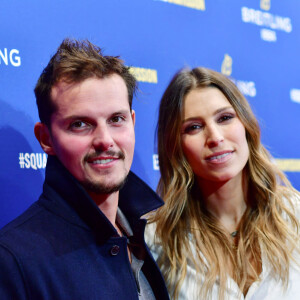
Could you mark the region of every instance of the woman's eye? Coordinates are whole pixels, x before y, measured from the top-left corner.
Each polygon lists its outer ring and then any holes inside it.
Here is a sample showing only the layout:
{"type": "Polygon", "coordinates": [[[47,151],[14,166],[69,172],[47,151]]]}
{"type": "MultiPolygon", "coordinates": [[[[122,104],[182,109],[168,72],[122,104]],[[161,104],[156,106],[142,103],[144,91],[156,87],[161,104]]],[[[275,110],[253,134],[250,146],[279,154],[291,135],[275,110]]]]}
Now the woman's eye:
{"type": "Polygon", "coordinates": [[[232,119],[233,118],[235,117],[232,115],[224,115],[222,116],[218,119],[218,123],[226,122],[227,121],[232,119]]]}
{"type": "Polygon", "coordinates": [[[193,125],[189,125],[184,128],[183,132],[186,133],[191,133],[197,130],[203,129],[202,128],[203,126],[199,124],[191,124],[193,125]]]}

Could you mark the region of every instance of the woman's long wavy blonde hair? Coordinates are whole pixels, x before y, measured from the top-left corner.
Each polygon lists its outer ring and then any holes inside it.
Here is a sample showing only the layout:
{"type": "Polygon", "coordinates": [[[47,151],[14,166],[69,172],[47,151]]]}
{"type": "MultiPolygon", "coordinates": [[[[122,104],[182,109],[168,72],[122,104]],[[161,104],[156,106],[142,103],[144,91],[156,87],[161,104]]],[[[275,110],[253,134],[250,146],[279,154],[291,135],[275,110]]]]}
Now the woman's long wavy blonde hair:
{"type": "Polygon", "coordinates": [[[157,211],[152,220],[157,224],[156,236],[160,241],[164,250],[162,257],[158,261],[172,296],[176,300],[187,271],[187,263],[188,259],[192,260],[200,277],[204,275],[204,282],[199,289],[199,298],[208,299],[211,294],[213,286],[218,278],[220,284],[219,293],[219,299],[224,299],[227,276],[226,268],[229,260],[233,267],[233,279],[237,282],[242,292],[247,284],[247,274],[250,269],[255,276],[253,280],[258,280],[259,274],[253,269],[253,259],[256,264],[261,265],[261,248],[271,266],[275,279],[280,280],[285,288],[288,282],[290,261],[295,260],[293,254],[295,249],[299,251],[299,221],[296,219],[291,198],[299,193],[293,189],[284,174],[274,165],[268,152],[261,143],[259,125],[247,101],[232,81],[220,73],[204,68],[197,68],[191,69],[183,69],[174,76],[161,99],[157,129],[159,161],[161,176],[158,187],[158,193],[165,200],[165,205],[157,211]],[[216,220],[205,208],[201,199],[201,193],[194,178],[194,174],[183,153],[181,143],[182,112],[185,96],[194,88],[216,87],[224,94],[234,109],[245,128],[249,151],[249,159],[245,168],[246,177],[248,182],[247,209],[240,223],[238,244],[234,249],[227,234],[218,226],[216,220]],[[191,239],[195,250],[191,249],[190,245],[191,239]]]}

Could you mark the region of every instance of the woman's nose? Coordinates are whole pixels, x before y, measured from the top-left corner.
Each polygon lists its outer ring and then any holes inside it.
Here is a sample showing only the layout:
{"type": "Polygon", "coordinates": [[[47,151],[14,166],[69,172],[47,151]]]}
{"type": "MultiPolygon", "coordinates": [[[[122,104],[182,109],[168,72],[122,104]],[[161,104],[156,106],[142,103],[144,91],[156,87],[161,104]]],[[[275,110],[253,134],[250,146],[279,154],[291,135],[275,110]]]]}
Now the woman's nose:
{"type": "Polygon", "coordinates": [[[224,139],[223,134],[221,129],[216,125],[206,126],[206,140],[208,147],[212,148],[215,147],[220,146],[218,145],[224,141],[224,139]]]}

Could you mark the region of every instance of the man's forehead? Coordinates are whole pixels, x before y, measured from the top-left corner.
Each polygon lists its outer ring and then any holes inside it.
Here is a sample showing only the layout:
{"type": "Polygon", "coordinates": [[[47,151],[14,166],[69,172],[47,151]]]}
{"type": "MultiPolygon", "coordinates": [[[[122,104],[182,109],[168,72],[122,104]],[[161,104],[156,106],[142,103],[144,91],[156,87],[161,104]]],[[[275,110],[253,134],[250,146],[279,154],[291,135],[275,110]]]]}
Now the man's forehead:
{"type": "Polygon", "coordinates": [[[51,96],[52,100],[63,95],[65,93],[67,93],[71,91],[78,92],[80,88],[83,84],[84,83],[91,81],[96,81],[99,85],[103,85],[108,83],[109,81],[109,84],[118,88],[122,88],[126,90],[126,97],[128,93],[127,88],[127,86],[125,80],[119,75],[115,73],[111,74],[110,74],[103,77],[92,76],[84,79],[72,82],[68,78],[64,78],[60,79],[57,83],[54,84],[51,90],[51,96]]]}
{"type": "Polygon", "coordinates": [[[104,79],[90,78],[78,83],[69,83],[65,81],[60,81],[53,87],[51,95],[52,101],[56,108],[55,113],[57,117],[70,119],[73,116],[84,116],[84,115],[92,117],[117,114],[118,111],[124,111],[131,112],[130,108],[127,91],[125,84],[122,86],[123,79],[119,76],[115,75],[119,77],[112,77],[104,79]]]}
{"type": "Polygon", "coordinates": [[[54,85],[51,90],[51,96],[52,100],[58,98],[56,97],[60,97],[64,93],[73,89],[77,87],[75,86],[78,86],[78,83],[74,82],[75,83],[69,83],[63,80],[61,80],[54,85]]]}

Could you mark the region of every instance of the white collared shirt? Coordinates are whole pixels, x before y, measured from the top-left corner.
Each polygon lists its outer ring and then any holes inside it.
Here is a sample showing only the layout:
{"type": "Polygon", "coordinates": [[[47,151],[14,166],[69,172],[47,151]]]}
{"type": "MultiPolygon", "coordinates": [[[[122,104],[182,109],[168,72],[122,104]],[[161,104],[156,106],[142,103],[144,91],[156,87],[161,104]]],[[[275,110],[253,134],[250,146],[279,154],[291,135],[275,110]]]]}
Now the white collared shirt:
{"type": "MultiPolygon", "coordinates": [[[[289,271],[289,280],[287,289],[284,290],[281,283],[275,280],[271,275],[271,270],[268,265],[268,262],[264,255],[262,250],[262,272],[260,275],[260,281],[254,282],[250,287],[245,297],[240,290],[236,282],[230,277],[227,280],[227,287],[225,291],[225,299],[232,300],[300,300],[300,269],[296,264],[291,263],[289,271]]],[[[187,266],[187,273],[180,291],[178,300],[200,300],[198,285],[204,280],[199,280],[199,274],[196,274],[196,270],[192,260],[188,259],[187,266]]],[[[152,254],[156,261],[162,253],[162,248],[159,242],[154,238],[155,224],[151,224],[146,226],[145,239],[152,253],[152,254]]],[[[212,299],[218,299],[218,294],[219,284],[217,280],[212,289],[212,299]]],[[[296,206],[296,217],[300,220],[299,200],[296,206]]],[[[296,261],[300,263],[300,255],[296,255],[296,261]]],[[[193,243],[191,242],[192,251],[195,251],[193,243]]]]}

